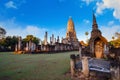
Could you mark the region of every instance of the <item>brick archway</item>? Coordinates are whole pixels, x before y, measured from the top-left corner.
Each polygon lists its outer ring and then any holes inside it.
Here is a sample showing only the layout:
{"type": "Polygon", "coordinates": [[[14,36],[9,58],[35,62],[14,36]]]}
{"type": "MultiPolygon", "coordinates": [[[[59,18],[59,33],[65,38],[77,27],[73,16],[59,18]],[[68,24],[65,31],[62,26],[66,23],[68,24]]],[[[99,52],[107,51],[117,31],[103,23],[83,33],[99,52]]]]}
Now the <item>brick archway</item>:
{"type": "Polygon", "coordinates": [[[94,49],[95,57],[98,58],[102,58],[103,56],[103,49],[104,51],[103,41],[99,38],[98,37],[95,41],[94,45],[94,49]]]}

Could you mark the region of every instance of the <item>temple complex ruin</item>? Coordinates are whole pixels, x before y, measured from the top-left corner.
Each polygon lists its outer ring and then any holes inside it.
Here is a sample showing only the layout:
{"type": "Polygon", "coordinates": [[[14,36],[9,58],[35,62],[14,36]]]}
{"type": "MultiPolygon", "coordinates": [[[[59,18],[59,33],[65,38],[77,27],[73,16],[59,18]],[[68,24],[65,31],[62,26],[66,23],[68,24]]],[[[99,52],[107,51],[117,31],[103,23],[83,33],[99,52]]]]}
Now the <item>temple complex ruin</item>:
{"type": "Polygon", "coordinates": [[[32,53],[30,52],[35,53],[50,52],[58,52],[69,51],[78,50],[79,48],[80,43],[79,42],[77,38],[75,29],[74,24],[74,23],[71,17],[70,17],[68,21],[67,26],[66,37],[61,39],[61,42],[59,37],[58,35],[56,39],[54,36],[54,34],[51,35],[49,40],[51,41],[48,41],[48,32],[46,31],[44,36],[44,40],[42,42],[41,40],[39,45],[35,45],[34,43],[30,41],[26,43],[26,46],[23,46],[21,42],[22,38],[21,40],[21,37],[19,37],[18,44],[16,44],[15,52],[17,53],[21,52],[19,53],[32,53]]]}
{"type": "Polygon", "coordinates": [[[15,52],[18,53],[42,53],[59,52],[68,51],[79,50],[79,55],[73,55],[75,54],[70,55],[70,64],[71,78],[77,80],[120,80],[120,55],[119,51],[120,49],[116,50],[111,48],[108,43],[106,38],[102,36],[102,34],[98,27],[98,26],[95,15],[93,13],[93,20],[92,27],[91,36],[89,40],[88,46],[85,46],[81,45],[77,38],[75,29],[74,24],[74,23],[71,17],[69,19],[67,25],[66,37],[61,39],[61,42],[59,37],[58,35],[56,39],[53,33],[51,36],[48,42],[48,32],[46,31],[44,36],[44,40],[39,42],[41,43],[38,45],[37,45],[30,40],[29,43],[28,41],[24,47],[22,43],[22,39],[23,38],[19,37],[18,42],[16,45],[15,52]],[[114,52],[117,51],[119,52],[114,52]]]}

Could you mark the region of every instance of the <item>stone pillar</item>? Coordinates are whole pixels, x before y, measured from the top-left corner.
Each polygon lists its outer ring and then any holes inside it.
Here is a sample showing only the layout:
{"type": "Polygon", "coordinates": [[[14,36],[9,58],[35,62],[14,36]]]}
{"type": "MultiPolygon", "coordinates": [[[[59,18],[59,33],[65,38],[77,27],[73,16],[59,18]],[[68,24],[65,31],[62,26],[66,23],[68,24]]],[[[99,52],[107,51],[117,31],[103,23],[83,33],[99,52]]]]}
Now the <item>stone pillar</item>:
{"type": "Polygon", "coordinates": [[[93,57],[95,57],[94,50],[94,46],[95,48],[94,42],[91,42],[90,47],[90,52],[91,52],[93,57]]]}
{"type": "Polygon", "coordinates": [[[31,42],[31,50],[33,53],[34,49],[34,44],[35,43],[31,42]]]}
{"type": "Polygon", "coordinates": [[[54,45],[54,34],[52,34],[52,45],[54,45]]]}
{"type": "Polygon", "coordinates": [[[74,54],[71,54],[70,57],[70,66],[71,72],[71,76],[72,78],[75,74],[75,70],[76,58],[74,54]]]}
{"type": "Polygon", "coordinates": [[[63,38],[62,36],[61,43],[63,43],[63,38]]]}
{"type": "Polygon", "coordinates": [[[44,41],[45,41],[44,44],[47,45],[47,34],[48,36],[47,32],[45,32],[44,41]]]}
{"type": "Polygon", "coordinates": [[[52,45],[52,37],[50,37],[50,45],[52,45]]]}
{"type": "Polygon", "coordinates": [[[57,41],[59,44],[59,36],[57,36],[57,41]]]}
{"type": "Polygon", "coordinates": [[[107,55],[109,53],[109,49],[107,45],[107,44],[104,44],[104,53],[107,55]]]}
{"type": "Polygon", "coordinates": [[[36,44],[34,42],[34,51],[36,51],[36,44]]]}
{"type": "Polygon", "coordinates": [[[28,50],[31,52],[32,43],[30,39],[29,44],[28,50]]]}
{"type": "Polygon", "coordinates": [[[21,37],[19,37],[18,40],[18,51],[21,51],[21,37]]]}
{"type": "Polygon", "coordinates": [[[15,48],[15,52],[17,52],[18,51],[18,47],[16,43],[15,48]]]}
{"type": "Polygon", "coordinates": [[[106,52],[107,48],[106,44],[104,44],[104,52],[106,52]]]}
{"type": "Polygon", "coordinates": [[[41,44],[41,51],[43,51],[43,44],[41,44]]]}
{"type": "Polygon", "coordinates": [[[55,37],[54,43],[56,43],[56,39],[55,37]]]}
{"type": "Polygon", "coordinates": [[[81,61],[82,57],[82,53],[81,55],[82,49],[81,45],[80,47],[79,45],[79,58],[81,61]]]}
{"type": "Polygon", "coordinates": [[[29,50],[28,43],[27,41],[26,46],[26,51],[28,51],[29,50]]]}
{"type": "Polygon", "coordinates": [[[83,74],[87,77],[89,76],[89,69],[88,62],[88,58],[86,57],[82,57],[82,70],[83,74]]]}

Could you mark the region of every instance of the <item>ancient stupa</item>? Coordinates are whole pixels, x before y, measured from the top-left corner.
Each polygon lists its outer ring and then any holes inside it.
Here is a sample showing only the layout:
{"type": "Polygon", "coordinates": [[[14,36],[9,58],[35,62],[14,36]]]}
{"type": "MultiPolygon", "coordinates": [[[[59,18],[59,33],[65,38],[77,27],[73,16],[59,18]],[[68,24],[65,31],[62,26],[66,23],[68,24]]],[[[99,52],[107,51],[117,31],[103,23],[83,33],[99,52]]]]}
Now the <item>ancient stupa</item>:
{"type": "Polygon", "coordinates": [[[94,57],[95,56],[97,58],[102,58],[103,57],[105,52],[107,48],[107,40],[103,37],[101,32],[98,28],[98,27],[95,15],[94,14],[93,12],[93,22],[92,26],[91,37],[89,41],[90,51],[94,57]]]}
{"type": "Polygon", "coordinates": [[[68,21],[67,26],[66,39],[70,40],[71,41],[77,41],[76,32],[74,26],[74,24],[71,16],[68,21]]]}
{"type": "Polygon", "coordinates": [[[66,36],[67,37],[63,39],[63,43],[72,45],[74,49],[78,49],[79,45],[79,44],[76,34],[74,23],[71,16],[70,18],[69,16],[69,19],[67,25],[66,36]]]}

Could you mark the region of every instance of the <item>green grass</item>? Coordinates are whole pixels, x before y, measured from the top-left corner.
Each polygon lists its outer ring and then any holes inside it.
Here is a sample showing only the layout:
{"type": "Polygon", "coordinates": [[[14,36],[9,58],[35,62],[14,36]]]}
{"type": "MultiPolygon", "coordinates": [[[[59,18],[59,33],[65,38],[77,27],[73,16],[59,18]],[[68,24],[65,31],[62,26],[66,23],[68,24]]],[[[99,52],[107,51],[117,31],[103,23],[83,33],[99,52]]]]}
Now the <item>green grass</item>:
{"type": "Polygon", "coordinates": [[[19,54],[14,54],[11,52],[4,52],[6,53],[2,52],[0,54],[0,80],[70,80],[70,76],[65,76],[64,74],[68,71],[69,71],[70,66],[69,62],[70,64],[70,54],[78,54],[78,52],[74,52],[76,51],[72,52],[68,52],[53,54],[25,54],[17,55],[19,54]]]}

